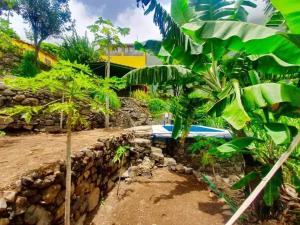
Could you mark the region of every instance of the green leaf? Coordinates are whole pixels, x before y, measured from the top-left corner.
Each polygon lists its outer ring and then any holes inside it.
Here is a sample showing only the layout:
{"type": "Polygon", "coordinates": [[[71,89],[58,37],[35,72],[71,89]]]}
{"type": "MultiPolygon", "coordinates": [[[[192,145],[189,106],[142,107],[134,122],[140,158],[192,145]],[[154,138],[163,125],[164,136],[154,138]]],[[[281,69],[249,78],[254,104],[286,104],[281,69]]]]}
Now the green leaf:
{"type": "Polygon", "coordinates": [[[255,55],[259,60],[259,57],[271,53],[286,63],[300,66],[300,50],[298,40],[300,38],[299,34],[292,37],[280,31],[263,26],[249,23],[233,21],[196,21],[183,25],[182,29],[184,33],[191,37],[193,41],[199,44],[206,42],[206,45],[213,43],[215,52],[217,48],[224,48],[231,51],[239,52],[243,52],[249,55],[255,55]]]}
{"type": "Polygon", "coordinates": [[[300,88],[290,85],[285,84],[269,83],[263,83],[265,84],[260,84],[244,88],[242,97],[247,109],[250,110],[254,110],[259,108],[263,108],[267,106],[271,106],[275,104],[282,103],[289,103],[295,107],[300,107],[300,88]]]}
{"type": "Polygon", "coordinates": [[[192,75],[191,71],[179,65],[161,65],[157,66],[150,66],[145,68],[133,70],[128,73],[125,75],[125,79],[127,79],[127,83],[131,85],[144,84],[156,84],[169,81],[172,80],[176,80],[182,78],[186,78],[192,75]]]}
{"type": "Polygon", "coordinates": [[[297,134],[297,128],[289,126],[285,125],[287,124],[275,123],[268,123],[264,125],[264,126],[267,132],[267,133],[272,139],[276,145],[280,145],[287,144],[291,142],[295,134],[297,134]]]}
{"type": "Polygon", "coordinates": [[[300,1],[298,0],[271,0],[272,3],[275,8],[280,11],[280,12],[283,16],[284,17],[289,28],[292,33],[296,34],[300,34],[300,1]]]}
{"type": "Polygon", "coordinates": [[[250,183],[252,181],[258,178],[256,177],[259,177],[259,174],[257,172],[253,171],[254,172],[251,172],[246,175],[234,184],[233,184],[231,188],[236,190],[239,189],[243,188],[244,187],[250,183]]]}
{"type": "Polygon", "coordinates": [[[248,72],[252,85],[260,84],[261,82],[258,74],[255,70],[251,70],[248,72]]]}
{"type": "Polygon", "coordinates": [[[172,136],[175,140],[176,139],[179,137],[180,137],[181,134],[183,129],[183,125],[182,122],[183,120],[181,116],[176,116],[174,124],[174,127],[172,132],[172,136]]]}
{"type": "Polygon", "coordinates": [[[274,203],[280,196],[280,190],[282,183],[282,175],[281,171],[280,171],[276,173],[266,186],[264,190],[263,197],[263,199],[266,205],[271,207],[274,203]]]}
{"type": "Polygon", "coordinates": [[[223,112],[222,117],[237,130],[239,130],[245,127],[246,125],[250,120],[250,118],[244,108],[241,99],[240,90],[238,82],[235,80],[233,80],[233,84],[235,91],[235,98],[232,103],[228,106],[227,106],[223,112]]]}
{"type": "Polygon", "coordinates": [[[244,137],[242,138],[237,138],[216,148],[217,152],[222,156],[226,157],[230,157],[238,153],[240,153],[254,141],[258,140],[252,137],[244,137]]]}
{"type": "Polygon", "coordinates": [[[189,5],[189,1],[187,0],[172,0],[171,3],[171,15],[174,20],[178,25],[182,25],[186,23],[191,22],[189,21],[195,17],[195,14],[191,7],[189,5]]]}

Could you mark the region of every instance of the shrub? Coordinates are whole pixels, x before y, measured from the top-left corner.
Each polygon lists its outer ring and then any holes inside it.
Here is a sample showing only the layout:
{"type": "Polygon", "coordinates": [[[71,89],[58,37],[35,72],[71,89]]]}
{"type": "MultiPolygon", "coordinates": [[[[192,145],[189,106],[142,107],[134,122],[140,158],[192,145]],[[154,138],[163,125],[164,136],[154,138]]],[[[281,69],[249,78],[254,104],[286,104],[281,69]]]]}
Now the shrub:
{"type": "Polygon", "coordinates": [[[145,103],[150,102],[148,101],[152,98],[151,97],[149,94],[142,90],[137,90],[132,93],[132,97],[137,100],[145,103]]]}
{"type": "Polygon", "coordinates": [[[11,38],[19,39],[19,37],[15,31],[9,26],[9,22],[7,20],[0,18],[0,32],[2,32],[6,35],[11,38]]]}
{"type": "Polygon", "coordinates": [[[95,48],[90,42],[86,35],[82,37],[76,34],[74,34],[71,36],[65,37],[61,46],[60,52],[59,55],[63,60],[68,60],[71,62],[76,62],[82,64],[87,64],[93,61],[95,61],[99,59],[99,55],[95,48]]]}
{"type": "Polygon", "coordinates": [[[157,98],[153,98],[148,101],[148,106],[150,111],[153,116],[159,116],[164,113],[167,112],[169,112],[169,104],[165,101],[161,99],[157,98]]]}
{"type": "Polygon", "coordinates": [[[40,71],[35,62],[35,53],[31,51],[26,51],[25,53],[24,51],[23,57],[19,66],[14,72],[15,75],[23,77],[34,77],[35,75],[39,73],[39,71],[40,71]]]}
{"type": "Polygon", "coordinates": [[[41,46],[41,50],[42,50],[52,55],[57,56],[59,55],[60,47],[54,44],[50,43],[42,43],[41,46]]]}

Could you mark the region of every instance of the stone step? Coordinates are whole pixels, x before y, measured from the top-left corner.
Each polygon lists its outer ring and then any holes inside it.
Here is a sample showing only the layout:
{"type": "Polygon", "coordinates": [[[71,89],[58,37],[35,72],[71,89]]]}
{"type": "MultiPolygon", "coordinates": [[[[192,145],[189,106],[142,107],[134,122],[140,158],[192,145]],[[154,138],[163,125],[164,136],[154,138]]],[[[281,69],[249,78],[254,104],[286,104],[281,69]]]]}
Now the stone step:
{"type": "Polygon", "coordinates": [[[147,139],[139,138],[134,138],[131,142],[131,143],[140,147],[144,147],[149,148],[151,147],[151,140],[147,139]]]}
{"type": "Polygon", "coordinates": [[[144,132],[137,132],[134,134],[136,138],[152,139],[151,138],[152,133],[150,132],[146,132],[142,131],[144,132]]]}
{"type": "Polygon", "coordinates": [[[148,126],[142,126],[132,127],[128,129],[127,130],[135,132],[152,132],[152,126],[146,125],[148,126]]]}

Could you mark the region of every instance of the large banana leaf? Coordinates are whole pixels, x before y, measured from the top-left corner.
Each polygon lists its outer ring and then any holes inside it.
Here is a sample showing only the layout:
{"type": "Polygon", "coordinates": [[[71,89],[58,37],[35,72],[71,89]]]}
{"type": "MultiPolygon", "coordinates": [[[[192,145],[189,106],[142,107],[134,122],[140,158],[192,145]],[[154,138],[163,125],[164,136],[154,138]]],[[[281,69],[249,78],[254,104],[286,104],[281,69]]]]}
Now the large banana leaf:
{"type": "Polygon", "coordinates": [[[161,41],[153,40],[148,40],[148,41],[141,43],[136,41],[134,45],[135,49],[141,51],[151,54],[157,57],[165,64],[176,64],[171,56],[164,48],[161,41]]]}
{"type": "Polygon", "coordinates": [[[272,4],[274,5],[277,10],[279,10],[285,19],[290,31],[295,34],[300,34],[300,1],[298,0],[271,0],[272,4]]]}
{"type": "Polygon", "coordinates": [[[252,137],[245,137],[241,138],[237,138],[220,146],[215,149],[210,149],[209,152],[214,155],[221,158],[229,158],[236,154],[245,152],[247,147],[257,140],[258,139],[256,139],[252,137]]]}
{"type": "Polygon", "coordinates": [[[234,80],[233,83],[233,84],[235,91],[235,98],[233,102],[225,108],[224,113],[223,111],[222,117],[237,130],[239,130],[245,127],[247,123],[251,120],[244,108],[241,98],[240,89],[238,82],[239,81],[234,80]]]}
{"type": "Polygon", "coordinates": [[[271,106],[275,104],[282,103],[288,103],[292,106],[300,108],[300,88],[293,86],[285,84],[271,83],[263,83],[265,84],[260,84],[244,88],[242,96],[243,96],[243,100],[246,106],[247,110],[254,110],[258,108],[263,108],[267,106],[271,106]]]}
{"type": "Polygon", "coordinates": [[[133,70],[128,73],[123,78],[127,79],[127,83],[131,85],[146,84],[157,84],[173,80],[178,80],[192,76],[192,72],[188,69],[187,69],[182,66],[178,65],[161,65],[157,66],[151,66],[140,69],[133,70]]]}
{"type": "Polygon", "coordinates": [[[300,66],[300,52],[299,43],[300,35],[288,36],[288,35],[277,30],[266,27],[265,26],[248,23],[233,21],[196,21],[183,25],[182,28],[183,32],[191,37],[194,42],[201,44],[206,43],[206,45],[213,43],[215,52],[219,52],[223,49],[239,52],[245,52],[247,55],[264,56],[271,53],[286,63],[300,66]]]}
{"type": "MultiPolygon", "coordinates": [[[[281,172],[277,172],[265,187],[263,195],[263,199],[266,205],[271,207],[274,203],[280,196],[280,189],[283,182],[282,174],[281,172]]],[[[265,166],[262,170],[262,176],[265,177],[272,167],[270,166],[265,166]]]]}
{"type": "Polygon", "coordinates": [[[273,142],[277,145],[287,144],[291,143],[292,140],[294,136],[296,136],[298,132],[297,128],[280,123],[268,123],[264,125],[268,135],[272,138],[273,142]]]}
{"type": "Polygon", "coordinates": [[[172,0],[171,5],[171,15],[174,20],[178,25],[182,25],[186,23],[190,22],[191,19],[195,18],[195,13],[191,7],[189,5],[189,0],[172,0]]]}

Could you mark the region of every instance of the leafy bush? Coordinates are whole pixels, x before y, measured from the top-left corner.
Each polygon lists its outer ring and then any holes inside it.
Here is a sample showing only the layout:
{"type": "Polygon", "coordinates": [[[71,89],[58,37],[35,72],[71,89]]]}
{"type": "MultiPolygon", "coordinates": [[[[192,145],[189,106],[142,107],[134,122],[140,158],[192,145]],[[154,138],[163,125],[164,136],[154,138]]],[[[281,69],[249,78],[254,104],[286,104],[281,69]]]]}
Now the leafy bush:
{"type": "Polygon", "coordinates": [[[88,63],[99,59],[99,55],[94,46],[90,42],[87,36],[80,36],[76,34],[74,34],[71,36],[65,37],[60,50],[59,55],[62,59],[67,60],[71,62],[76,62],[82,64],[88,64],[88,63]]]}
{"type": "Polygon", "coordinates": [[[11,38],[19,39],[19,37],[15,31],[9,26],[9,22],[7,20],[0,18],[0,32],[4,32],[3,33],[11,38]]]}
{"type": "Polygon", "coordinates": [[[40,72],[40,71],[35,62],[35,53],[31,51],[26,51],[25,53],[24,51],[23,57],[19,66],[14,72],[15,75],[23,77],[33,77],[40,72]]]}
{"type": "Polygon", "coordinates": [[[151,99],[151,96],[149,94],[142,90],[137,90],[133,92],[132,95],[133,98],[139,101],[146,103],[151,99]]]}
{"type": "Polygon", "coordinates": [[[159,98],[153,98],[148,101],[148,106],[150,111],[153,116],[159,116],[164,113],[167,112],[169,112],[169,104],[165,101],[159,98]]]}
{"type": "Polygon", "coordinates": [[[59,55],[60,47],[54,44],[50,43],[42,43],[41,46],[41,50],[42,50],[52,55],[57,56],[59,55]]]}

